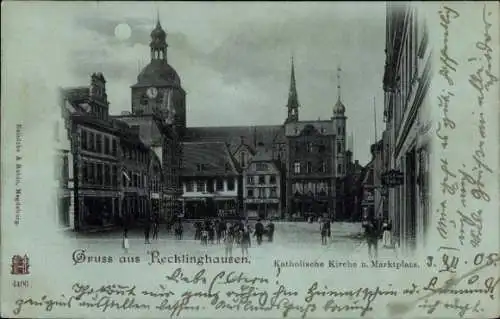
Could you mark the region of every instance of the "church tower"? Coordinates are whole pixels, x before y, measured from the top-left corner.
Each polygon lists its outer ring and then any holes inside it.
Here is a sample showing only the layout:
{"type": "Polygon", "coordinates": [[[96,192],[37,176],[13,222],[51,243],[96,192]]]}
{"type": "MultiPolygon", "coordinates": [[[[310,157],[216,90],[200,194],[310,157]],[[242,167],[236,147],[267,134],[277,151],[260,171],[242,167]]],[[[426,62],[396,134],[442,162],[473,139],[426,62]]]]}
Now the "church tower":
{"type": "Polygon", "coordinates": [[[289,93],[287,105],[287,111],[288,109],[287,118],[285,123],[299,122],[299,109],[300,105],[298,100],[298,96],[296,87],[296,83],[293,56],[291,59],[291,73],[289,93]]]}
{"type": "Polygon", "coordinates": [[[347,168],[346,158],[346,124],[347,118],[345,115],[346,108],[345,107],[341,100],[341,86],[340,77],[341,69],[339,66],[337,69],[337,88],[338,94],[337,101],[333,108],[333,114],[332,119],[335,131],[336,136],[335,143],[335,148],[336,176],[341,177],[345,176],[347,168]]]}
{"type": "Polygon", "coordinates": [[[137,83],[131,87],[132,101],[132,113],[135,115],[147,115],[156,114],[162,117],[174,127],[180,136],[184,135],[186,124],[186,94],[181,85],[181,79],[173,67],[168,62],[167,50],[168,46],[166,39],[167,35],[161,25],[159,17],[157,17],[156,25],[150,35],[150,63],[142,69],[137,78],[137,83]]]}

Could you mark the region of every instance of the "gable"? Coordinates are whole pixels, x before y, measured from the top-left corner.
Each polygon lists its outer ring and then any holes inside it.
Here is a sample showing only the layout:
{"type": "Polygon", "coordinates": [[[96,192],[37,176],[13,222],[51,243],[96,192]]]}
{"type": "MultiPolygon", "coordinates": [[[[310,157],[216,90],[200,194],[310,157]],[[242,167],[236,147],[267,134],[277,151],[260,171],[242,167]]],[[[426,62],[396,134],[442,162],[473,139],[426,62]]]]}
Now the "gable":
{"type": "Polygon", "coordinates": [[[237,169],[229,152],[225,143],[219,142],[183,142],[183,161],[182,176],[222,176],[237,175],[238,173],[237,169]]]}
{"type": "Polygon", "coordinates": [[[244,169],[247,168],[251,161],[253,156],[253,151],[249,146],[245,144],[241,144],[239,148],[231,155],[238,164],[238,166],[244,169]]]}

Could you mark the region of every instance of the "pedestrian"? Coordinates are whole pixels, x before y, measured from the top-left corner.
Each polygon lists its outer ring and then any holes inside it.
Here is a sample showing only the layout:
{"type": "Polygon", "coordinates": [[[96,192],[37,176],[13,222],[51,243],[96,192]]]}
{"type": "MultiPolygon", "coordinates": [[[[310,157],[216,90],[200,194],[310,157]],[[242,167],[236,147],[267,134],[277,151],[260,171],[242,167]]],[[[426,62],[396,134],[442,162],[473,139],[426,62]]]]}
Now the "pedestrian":
{"type": "Polygon", "coordinates": [[[225,256],[228,257],[232,257],[232,251],[234,240],[234,234],[232,230],[228,227],[224,230],[223,235],[223,239],[225,246],[225,256]]]}
{"type": "Polygon", "coordinates": [[[201,238],[202,225],[201,224],[199,221],[196,221],[194,224],[195,231],[194,240],[200,240],[201,238]]]}
{"type": "Polygon", "coordinates": [[[245,257],[245,253],[248,258],[248,248],[249,248],[251,244],[250,229],[246,226],[245,225],[242,232],[241,230],[241,243],[242,253],[242,257],[245,257]]]}
{"type": "Polygon", "coordinates": [[[264,232],[264,228],[263,224],[262,224],[260,219],[259,219],[255,226],[255,230],[254,235],[256,236],[257,240],[257,244],[261,246],[263,234],[264,232]]]}
{"type": "Polygon", "coordinates": [[[201,243],[203,246],[207,246],[208,244],[208,225],[205,225],[205,226],[201,232],[201,243]]]}
{"type": "Polygon", "coordinates": [[[328,232],[328,228],[326,222],[324,222],[320,224],[321,243],[322,245],[326,245],[327,243],[328,232]]]}
{"type": "Polygon", "coordinates": [[[182,240],[183,230],[183,226],[181,221],[179,219],[176,224],[174,232],[175,232],[176,237],[178,240],[182,240]]]}
{"type": "Polygon", "coordinates": [[[209,222],[208,235],[208,239],[212,245],[213,244],[215,243],[215,225],[213,221],[211,221],[209,222]]]}
{"type": "Polygon", "coordinates": [[[159,230],[159,218],[158,214],[155,213],[154,217],[153,228],[153,236],[152,234],[153,240],[158,240],[159,230]]]}
{"type": "Polygon", "coordinates": [[[221,220],[220,219],[217,223],[217,244],[220,244],[221,240],[226,229],[226,224],[221,220]]]}
{"type": "Polygon", "coordinates": [[[145,244],[150,244],[149,235],[150,237],[150,228],[151,228],[149,219],[147,220],[146,221],[146,222],[144,230],[145,240],[145,244]]]}
{"type": "Polygon", "coordinates": [[[267,227],[268,227],[268,240],[269,242],[273,242],[273,238],[275,229],[275,226],[273,222],[271,221],[270,221],[267,227]]]}
{"type": "Polygon", "coordinates": [[[364,226],[365,230],[365,236],[367,241],[368,247],[368,252],[370,259],[377,259],[378,257],[378,249],[379,233],[379,229],[377,225],[377,221],[372,217],[370,217],[364,226]]]}
{"type": "Polygon", "coordinates": [[[382,224],[383,238],[383,242],[384,248],[391,248],[392,246],[392,240],[391,236],[392,226],[392,221],[385,219],[383,225],[382,224]]]}
{"type": "Polygon", "coordinates": [[[129,245],[128,235],[128,231],[127,227],[125,227],[123,232],[122,245],[123,248],[125,253],[128,253],[129,245]]]}

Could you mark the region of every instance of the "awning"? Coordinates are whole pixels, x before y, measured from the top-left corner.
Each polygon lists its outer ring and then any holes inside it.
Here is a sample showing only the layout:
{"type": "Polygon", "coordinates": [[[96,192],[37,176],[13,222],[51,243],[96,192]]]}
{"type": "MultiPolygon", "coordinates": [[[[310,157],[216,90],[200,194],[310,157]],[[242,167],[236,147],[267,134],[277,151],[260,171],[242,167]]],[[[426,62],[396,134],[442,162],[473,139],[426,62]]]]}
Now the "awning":
{"type": "Polygon", "coordinates": [[[208,199],[207,198],[199,197],[188,197],[181,199],[186,202],[204,202],[208,199]]]}

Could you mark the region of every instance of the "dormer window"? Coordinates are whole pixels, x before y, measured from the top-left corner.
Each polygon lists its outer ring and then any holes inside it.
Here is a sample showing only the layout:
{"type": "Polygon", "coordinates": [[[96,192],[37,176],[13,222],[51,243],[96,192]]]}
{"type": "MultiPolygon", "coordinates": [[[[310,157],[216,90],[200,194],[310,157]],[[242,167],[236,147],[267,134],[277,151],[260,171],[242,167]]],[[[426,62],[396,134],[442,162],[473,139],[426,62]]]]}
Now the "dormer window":
{"type": "Polygon", "coordinates": [[[240,155],[240,163],[243,168],[246,168],[247,164],[246,166],[247,158],[247,154],[245,152],[241,152],[240,155]]]}
{"type": "Polygon", "coordinates": [[[197,164],[197,171],[199,172],[203,172],[205,169],[205,165],[203,164],[197,164]]]}
{"type": "Polygon", "coordinates": [[[255,168],[256,171],[267,171],[268,169],[268,167],[266,163],[256,163],[255,168]]]}

